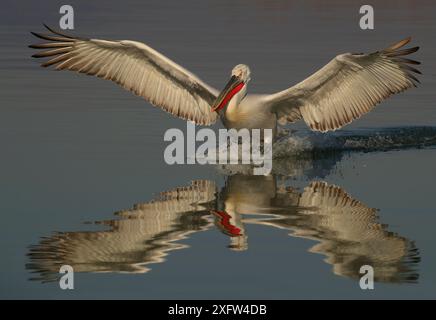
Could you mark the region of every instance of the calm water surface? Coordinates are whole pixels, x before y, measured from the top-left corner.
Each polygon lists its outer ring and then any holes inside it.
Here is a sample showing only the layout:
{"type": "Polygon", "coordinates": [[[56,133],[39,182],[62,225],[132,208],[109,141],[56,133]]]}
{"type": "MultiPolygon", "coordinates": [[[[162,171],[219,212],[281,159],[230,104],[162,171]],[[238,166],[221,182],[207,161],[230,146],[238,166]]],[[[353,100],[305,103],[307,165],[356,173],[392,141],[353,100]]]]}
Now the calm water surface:
{"type": "Polygon", "coordinates": [[[271,176],[252,176],[244,166],[222,167],[193,165],[169,166],[163,161],[164,133],[169,128],[185,129],[185,123],[166,114],[108,82],[72,73],[43,70],[30,58],[31,52],[27,45],[34,42],[28,31],[42,31],[41,22],[57,25],[60,2],[6,1],[9,12],[1,11],[0,98],[0,195],[1,233],[0,298],[432,298],[436,297],[435,205],[436,139],[435,87],[436,83],[434,4],[430,1],[375,1],[376,31],[361,31],[357,25],[359,2],[345,1],[291,3],[283,1],[103,1],[90,4],[70,0],[76,11],[76,33],[94,37],[144,41],[190,70],[215,87],[222,87],[233,65],[246,62],[252,69],[251,92],[275,92],[300,81],[341,52],[377,50],[408,35],[422,48],[414,58],[423,62],[421,87],[394,97],[341,132],[323,136],[310,133],[301,123],[294,126],[298,133],[279,146],[288,156],[275,159],[271,176]],[[71,264],[75,269],[75,289],[67,292],[59,289],[57,272],[61,264],[71,264]],[[359,287],[359,267],[368,263],[375,268],[375,291],[362,291],[359,287]]]}

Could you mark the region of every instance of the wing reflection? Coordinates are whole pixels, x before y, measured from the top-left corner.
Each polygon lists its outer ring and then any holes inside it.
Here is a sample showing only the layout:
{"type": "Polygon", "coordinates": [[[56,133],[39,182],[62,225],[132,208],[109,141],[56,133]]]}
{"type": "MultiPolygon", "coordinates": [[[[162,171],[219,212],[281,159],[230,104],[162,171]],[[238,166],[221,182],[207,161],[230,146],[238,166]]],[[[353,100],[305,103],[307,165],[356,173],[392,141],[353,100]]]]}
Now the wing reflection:
{"type": "Polygon", "coordinates": [[[371,265],[375,271],[375,280],[382,282],[416,282],[418,275],[416,268],[419,261],[419,253],[413,242],[407,239],[387,230],[387,225],[380,224],[376,209],[369,208],[364,204],[348,195],[342,188],[322,182],[313,182],[299,194],[292,189],[279,192],[273,202],[280,207],[284,208],[288,205],[295,204],[298,210],[294,212],[284,212],[273,218],[257,222],[267,225],[290,230],[290,235],[314,240],[318,242],[308,251],[321,254],[326,256],[325,261],[333,266],[333,272],[338,275],[354,278],[360,278],[359,270],[362,265],[371,265]]]}
{"type": "Polygon", "coordinates": [[[120,272],[139,273],[149,271],[149,264],[163,262],[171,251],[189,247],[179,242],[195,232],[209,229],[214,225],[225,234],[229,236],[230,242],[229,248],[233,250],[244,250],[248,248],[247,224],[257,224],[287,230],[291,236],[307,238],[318,242],[308,251],[324,255],[327,263],[332,265],[334,274],[352,278],[360,277],[359,268],[366,264],[373,266],[376,281],[389,282],[415,282],[418,278],[417,268],[419,253],[413,242],[387,230],[387,226],[380,223],[377,211],[354,199],[339,187],[322,182],[312,182],[302,190],[288,186],[274,176],[254,176],[238,174],[228,177],[224,187],[218,193],[214,181],[194,181],[188,186],[161,193],[158,198],[150,202],[136,205],[131,209],[117,212],[118,219],[98,222],[110,228],[105,231],[98,231],[57,233],[50,237],[42,239],[39,244],[31,247],[29,252],[30,262],[26,267],[36,273],[35,280],[49,281],[57,279],[59,267],[64,264],[71,264],[76,272],[120,272]]]}
{"type": "Polygon", "coordinates": [[[114,213],[121,218],[97,223],[110,227],[108,231],[70,232],[62,232],[41,240],[39,244],[30,248],[29,256],[31,261],[26,267],[40,275],[34,279],[48,281],[57,279],[60,266],[66,264],[72,265],[77,272],[118,272],[141,273],[149,271],[148,264],[163,262],[170,251],[186,248],[187,246],[178,242],[194,232],[205,230],[212,224],[203,217],[209,213],[204,204],[214,200],[216,189],[215,184],[210,181],[195,181],[189,186],[161,193],[156,200],[147,203],[137,204],[131,209],[121,211],[114,213]]]}

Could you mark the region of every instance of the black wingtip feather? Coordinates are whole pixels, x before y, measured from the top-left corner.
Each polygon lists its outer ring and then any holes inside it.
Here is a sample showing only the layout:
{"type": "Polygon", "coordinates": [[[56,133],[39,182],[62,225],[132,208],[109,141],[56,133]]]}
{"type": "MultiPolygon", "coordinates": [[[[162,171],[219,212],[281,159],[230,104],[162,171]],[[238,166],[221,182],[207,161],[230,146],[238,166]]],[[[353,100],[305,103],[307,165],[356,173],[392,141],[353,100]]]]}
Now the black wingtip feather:
{"type": "Polygon", "coordinates": [[[418,46],[414,47],[400,50],[390,51],[386,52],[386,56],[391,57],[395,57],[399,56],[408,55],[418,51],[420,47],[418,46]]]}
{"type": "Polygon", "coordinates": [[[74,39],[62,37],[54,36],[43,34],[38,33],[34,32],[31,32],[32,36],[33,34],[34,36],[44,40],[62,42],[74,42],[74,39]]]}
{"type": "Polygon", "coordinates": [[[421,82],[413,75],[409,73],[407,73],[407,76],[415,81],[420,84],[421,82]]]}
{"type": "Polygon", "coordinates": [[[46,40],[44,37],[41,37],[43,36],[35,32],[32,31],[30,32],[33,36],[46,40]]]}
{"type": "Polygon", "coordinates": [[[71,36],[56,30],[55,30],[47,25],[48,24],[43,23],[43,25],[46,29],[52,33],[60,36],[65,37],[69,39],[75,39],[75,38],[71,36]]]}
{"type": "Polygon", "coordinates": [[[52,29],[45,23],[44,22],[42,23],[45,28],[54,33],[52,29]]]}
{"type": "Polygon", "coordinates": [[[409,37],[393,45],[383,52],[383,53],[393,61],[397,63],[399,67],[403,70],[409,79],[413,84],[416,88],[416,83],[420,83],[417,77],[414,76],[413,73],[420,74],[421,76],[422,72],[421,71],[409,65],[419,65],[422,63],[415,60],[409,59],[402,57],[416,52],[421,48],[418,46],[412,47],[399,50],[398,49],[403,47],[403,46],[411,41],[411,37],[409,37]]]}
{"type": "Polygon", "coordinates": [[[397,58],[392,59],[397,62],[411,64],[416,65],[420,65],[421,63],[421,62],[414,60],[401,57],[397,57],[397,58]]]}

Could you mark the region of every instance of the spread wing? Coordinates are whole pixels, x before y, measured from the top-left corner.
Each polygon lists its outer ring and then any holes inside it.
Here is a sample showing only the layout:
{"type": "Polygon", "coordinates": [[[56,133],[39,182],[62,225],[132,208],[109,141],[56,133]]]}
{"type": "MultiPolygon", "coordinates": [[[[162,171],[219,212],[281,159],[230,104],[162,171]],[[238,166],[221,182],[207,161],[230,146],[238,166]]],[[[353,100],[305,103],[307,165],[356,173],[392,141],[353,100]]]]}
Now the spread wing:
{"type": "Polygon", "coordinates": [[[211,106],[218,92],[203,82],[199,78],[144,43],[126,40],[112,41],[74,37],[57,32],[46,26],[52,34],[48,35],[32,33],[37,37],[51,42],[31,45],[31,48],[46,50],[32,55],[37,58],[50,57],[48,61],[42,63],[42,67],[54,66],[58,70],[69,70],[92,75],[115,82],[124,88],[142,97],[154,105],[180,118],[193,121],[198,124],[209,125],[215,122],[217,118],[216,112],[211,112],[211,106]]]}
{"type": "Polygon", "coordinates": [[[371,265],[374,269],[375,280],[383,282],[416,282],[419,277],[418,266],[420,259],[419,251],[413,241],[403,237],[389,230],[387,225],[381,223],[377,210],[369,207],[365,204],[355,199],[340,187],[320,181],[316,181],[309,184],[302,193],[292,188],[279,190],[273,201],[276,210],[272,211],[275,215],[268,218],[245,220],[242,222],[260,224],[290,230],[290,235],[318,241],[315,245],[310,248],[309,252],[325,255],[325,261],[333,266],[333,273],[355,279],[362,276],[359,272],[361,265],[371,265]]]}
{"type": "Polygon", "coordinates": [[[108,272],[143,273],[150,270],[149,265],[164,262],[166,258],[172,251],[188,247],[179,241],[187,238],[193,233],[208,229],[211,223],[203,217],[209,214],[208,203],[215,201],[216,186],[211,180],[193,181],[190,185],[161,193],[157,198],[149,202],[138,204],[132,208],[116,212],[118,218],[106,221],[97,222],[110,228],[107,230],[61,232],[42,238],[38,244],[31,247],[28,255],[30,260],[27,265],[28,269],[37,274],[34,280],[51,281],[56,280],[59,275],[59,267],[65,264],[71,265],[75,272],[108,272]]]}
{"type": "Polygon", "coordinates": [[[303,118],[306,123],[312,130],[324,132],[338,129],[367,113],[376,105],[393,94],[401,92],[416,85],[419,81],[412,73],[421,73],[410,65],[420,64],[416,61],[404,58],[403,56],[416,52],[420,47],[409,48],[398,50],[410,42],[411,38],[409,37],[381,51],[367,54],[358,54],[346,53],[337,56],[321,69],[303,81],[288,89],[266,97],[272,112],[276,113],[281,122],[294,121],[303,118]]]}

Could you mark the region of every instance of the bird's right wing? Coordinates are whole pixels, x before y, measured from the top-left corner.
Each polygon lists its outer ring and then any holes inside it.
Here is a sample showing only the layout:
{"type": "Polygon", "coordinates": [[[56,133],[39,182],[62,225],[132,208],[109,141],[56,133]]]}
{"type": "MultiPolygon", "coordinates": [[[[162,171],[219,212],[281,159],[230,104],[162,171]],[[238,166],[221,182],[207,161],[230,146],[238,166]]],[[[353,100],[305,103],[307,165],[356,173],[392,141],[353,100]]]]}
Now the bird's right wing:
{"type": "Polygon", "coordinates": [[[209,125],[215,122],[218,113],[211,111],[211,106],[217,95],[217,91],[203,82],[199,78],[144,43],[126,40],[112,41],[74,37],[60,33],[45,26],[54,34],[46,35],[31,32],[37,37],[51,42],[31,45],[31,48],[48,50],[32,55],[37,58],[50,57],[52,58],[41,65],[45,67],[53,65],[59,70],[69,70],[92,75],[115,82],[124,88],[142,97],[151,103],[176,116],[203,125],[209,125]]]}
{"type": "Polygon", "coordinates": [[[165,261],[166,257],[170,252],[188,247],[179,241],[186,238],[193,233],[208,229],[212,224],[203,217],[209,215],[209,205],[215,201],[216,186],[214,182],[209,180],[197,180],[186,186],[163,192],[154,200],[136,205],[132,208],[116,212],[117,218],[97,222],[110,228],[106,230],[78,231],[55,233],[48,237],[44,237],[37,245],[31,246],[27,268],[40,275],[35,280],[51,281],[58,279],[60,266],[67,264],[71,265],[75,272],[117,272],[140,273],[149,271],[148,265],[165,261]]]}
{"type": "Polygon", "coordinates": [[[162,192],[152,201],[135,204],[133,209],[124,210],[116,212],[116,215],[124,219],[138,219],[152,215],[161,214],[168,214],[173,215],[191,212],[208,211],[210,204],[215,200],[217,188],[214,182],[210,180],[194,180],[190,185],[173,189],[173,190],[162,192]]]}

